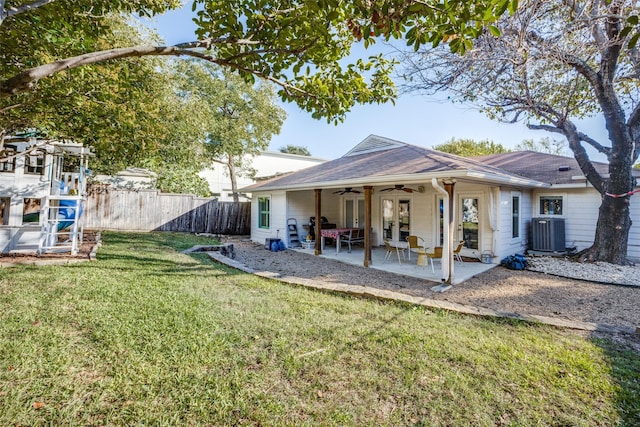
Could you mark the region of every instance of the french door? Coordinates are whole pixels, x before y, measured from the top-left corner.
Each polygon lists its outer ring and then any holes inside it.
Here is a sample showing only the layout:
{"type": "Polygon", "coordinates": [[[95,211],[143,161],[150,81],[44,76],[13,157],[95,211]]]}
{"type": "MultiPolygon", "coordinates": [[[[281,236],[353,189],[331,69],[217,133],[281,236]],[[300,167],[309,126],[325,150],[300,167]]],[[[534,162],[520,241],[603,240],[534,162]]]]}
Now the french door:
{"type": "MultiPolygon", "coordinates": [[[[465,250],[473,250],[477,251],[479,249],[480,235],[480,229],[479,225],[480,221],[479,198],[465,195],[461,195],[458,199],[458,203],[456,207],[457,212],[455,218],[457,225],[457,234],[454,239],[459,240],[453,242],[455,247],[459,241],[464,240],[465,244],[464,246],[465,250]]],[[[444,213],[443,198],[437,198],[438,214],[437,226],[438,234],[438,244],[442,246],[444,243],[444,213]]]]}
{"type": "Polygon", "coordinates": [[[479,239],[480,235],[479,218],[480,213],[479,208],[479,199],[476,197],[468,197],[461,195],[459,199],[458,233],[458,238],[465,241],[464,248],[478,251],[479,247],[479,239]]]}
{"type": "Polygon", "coordinates": [[[350,228],[364,228],[364,215],[365,217],[364,198],[346,198],[344,201],[344,221],[345,227],[350,228]]]}
{"type": "Polygon", "coordinates": [[[411,222],[410,199],[400,197],[392,196],[390,197],[385,197],[381,199],[382,215],[382,226],[383,238],[400,241],[405,241],[407,236],[410,234],[411,222]]]}

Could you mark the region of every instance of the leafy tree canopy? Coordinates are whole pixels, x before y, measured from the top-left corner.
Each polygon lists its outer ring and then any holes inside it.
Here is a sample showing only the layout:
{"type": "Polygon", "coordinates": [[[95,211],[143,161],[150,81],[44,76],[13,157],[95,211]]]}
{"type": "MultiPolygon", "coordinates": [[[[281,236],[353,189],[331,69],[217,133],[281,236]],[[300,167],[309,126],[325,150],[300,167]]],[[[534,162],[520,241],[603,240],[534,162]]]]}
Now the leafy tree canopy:
{"type": "Polygon", "coordinates": [[[249,81],[256,77],[271,81],[280,86],[278,94],[283,100],[294,102],[317,118],[324,117],[330,120],[341,120],[354,104],[392,101],[396,95],[390,75],[394,62],[379,56],[356,60],[346,65],[342,60],[350,54],[353,43],[361,41],[367,46],[377,38],[388,39],[405,37],[408,44],[416,48],[426,43],[433,44],[448,42],[451,50],[462,53],[469,50],[473,39],[507,9],[515,10],[517,0],[451,0],[444,2],[432,2],[396,0],[382,2],[329,0],[258,1],[254,0],[195,0],[193,4],[198,41],[172,46],[156,46],[148,44],[133,46],[106,45],[99,51],[84,45],[103,29],[102,17],[108,12],[136,12],[142,15],[151,15],[177,6],[178,0],[147,0],[125,1],[91,0],[42,0],[38,1],[8,1],[0,3],[0,16],[4,42],[11,44],[14,53],[19,43],[33,57],[27,62],[8,57],[13,71],[4,74],[0,83],[0,97],[8,97],[37,88],[38,82],[44,78],[69,69],[113,59],[154,55],[192,56],[237,72],[249,81]],[[83,29],[83,37],[74,37],[73,31],[80,25],[83,29]],[[45,46],[40,55],[38,46],[45,46]],[[32,44],[39,35],[41,39],[32,44]]]}
{"type": "Polygon", "coordinates": [[[502,145],[489,140],[476,141],[472,139],[460,139],[452,138],[452,139],[444,143],[434,146],[433,149],[440,151],[465,157],[470,157],[509,152],[510,150],[506,148],[502,145]]]}
{"type": "Polygon", "coordinates": [[[181,88],[182,96],[200,104],[200,112],[205,117],[203,125],[207,135],[206,152],[209,160],[225,165],[232,184],[232,192],[236,201],[238,196],[236,178],[243,175],[251,176],[255,173],[250,165],[251,159],[261,151],[267,148],[273,135],[278,134],[286,116],[285,111],[277,105],[274,91],[272,85],[266,82],[254,85],[245,81],[238,76],[211,64],[190,61],[180,65],[185,77],[184,84],[181,88]]]}
{"type": "MultiPolygon", "coordinates": [[[[198,105],[181,97],[174,88],[180,74],[168,62],[150,58],[127,58],[120,61],[93,64],[59,73],[38,83],[38,89],[0,100],[0,129],[5,135],[20,129],[34,128],[51,138],[68,138],[92,147],[96,155],[91,162],[92,169],[98,173],[112,174],[130,166],[146,167],[158,173],[161,191],[169,191],[178,188],[206,196],[209,190],[202,192],[203,180],[190,170],[201,167],[203,150],[197,146],[204,142],[206,135],[201,124],[198,105]],[[172,177],[180,177],[180,183],[172,184],[172,177]],[[192,183],[185,185],[187,178],[192,183]]],[[[143,27],[134,27],[126,16],[115,14],[101,17],[99,31],[79,25],[76,17],[63,15],[55,22],[62,28],[76,26],[68,45],[58,45],[60,54],[74,51],[73,40],[77,38],[83,41],[82,50],[100,49],[105,46],[149,43],[158,38],[143,27]]],[[[9,38],[0,38],[5,48],[0,55],[25,62],[38,60],[38,54],[48,55],[44,43],[36,53],[24,51],[12,45],[9,38]]],[[[13,72],[11,66],[0,67],[0,75],[13,72]]],[[[41,39],[27,30],[26,34],[34,37],[33,43],[40,43],[41,39]]],[[[12,22],[12,29],[17,31],[17,22],[12,22]]]]}
{"type": "Polygon", "coordinates": [[[309,147],[304,146],[290,145],[286,145],[284,146],[279,148],[279,151],[283,153],[293,154],[305,156],[311,156],[311,154],[308,148],[309,147]]]}

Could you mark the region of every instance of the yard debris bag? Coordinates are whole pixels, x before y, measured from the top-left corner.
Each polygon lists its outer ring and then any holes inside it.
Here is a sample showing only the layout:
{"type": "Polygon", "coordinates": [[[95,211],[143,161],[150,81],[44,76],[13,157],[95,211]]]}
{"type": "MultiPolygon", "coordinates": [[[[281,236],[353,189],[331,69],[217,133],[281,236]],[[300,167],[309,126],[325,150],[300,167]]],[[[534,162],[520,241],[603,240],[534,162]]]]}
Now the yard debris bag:
{"type": "Polygon", "coordinates": [[[521,254],[511,255],[506,257],[502,259],[500,264],[505,267],[509,269],[516,270],[524,270],[527,266],[527,262],[525,256],[521,254]]]}

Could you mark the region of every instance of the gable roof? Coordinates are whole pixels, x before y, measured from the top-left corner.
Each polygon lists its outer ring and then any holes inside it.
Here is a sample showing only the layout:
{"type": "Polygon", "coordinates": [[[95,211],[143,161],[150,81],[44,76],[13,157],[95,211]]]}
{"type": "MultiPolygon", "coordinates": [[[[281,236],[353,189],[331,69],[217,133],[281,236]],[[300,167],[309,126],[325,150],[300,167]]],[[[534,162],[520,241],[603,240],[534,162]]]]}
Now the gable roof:
{"type": "MultiPolygon", "coordinates": [[[[475,159],[487,164],[521,176],[555,185],[584,184],[586,179],[575,158],[531,151],[519,151],[517,152],[512,152],[473,157],[475,159]]],[[[609,167],[608,163],[598,162],[593,162],[595,169],[603,176],[608,176],[609,171],[609,167]]],[[[640,170],[634,170],[633,175],[640,178],[640,170]]]]}
{"type": "Polygon", "coordinates": [[[498,183],[536,187],[543,187],[547,184],[507,172],[500,168],[485,164],[475,159],[466,158],[377,136],[372,134],[342,157],[331,161],[246,187],[243,191],[281,190],[285,189],[334,188],[389,183],[400,184],[435,178],[467,178],[490,183],[498,183]]]}

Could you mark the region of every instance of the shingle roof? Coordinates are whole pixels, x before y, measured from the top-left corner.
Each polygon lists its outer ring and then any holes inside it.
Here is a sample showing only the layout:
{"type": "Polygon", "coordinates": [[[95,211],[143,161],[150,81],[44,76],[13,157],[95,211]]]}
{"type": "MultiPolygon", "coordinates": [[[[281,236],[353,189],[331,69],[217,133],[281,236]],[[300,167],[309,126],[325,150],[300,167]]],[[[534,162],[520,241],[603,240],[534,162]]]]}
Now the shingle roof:
{"type": "MultiPolygon", "coordinates": [[[[518,152],[513,152],[474,157],[475,159],[484,163],[524,177],[552,184],[573,184],[582,182],[586,179],[575,158],[555,155],[531,151],[520,151],[518,152]]],[[[600,162],[593,162],[596,169],[601,175],[605,175],[609,173],[608,164],[600,162]]],[[[640,176],[640,170],[634,172],[634,176],[640,176]]]]}
{"type": "Polygon", "coordinates": [[[483,176],[490,175],[494,178],[521,182],[526,181],[504,170],[475,160],[395,141],[372,135],[366,139],[344,156],[334,160],[266,181],[242,189],[248,191],[309,186],[316,184],[342,186],[351,182],[355,183],[391,181],[394,177],[407,179],[409,175],[425,174],[446,176],[455,172],[476,173],[483,176]],[[377,148],[370,149],[372,140],[377,148]],[[358,147],[369,149],[359,151],[358,147]],[[384,140],[390,142],[385,145],[384,140]]]}

